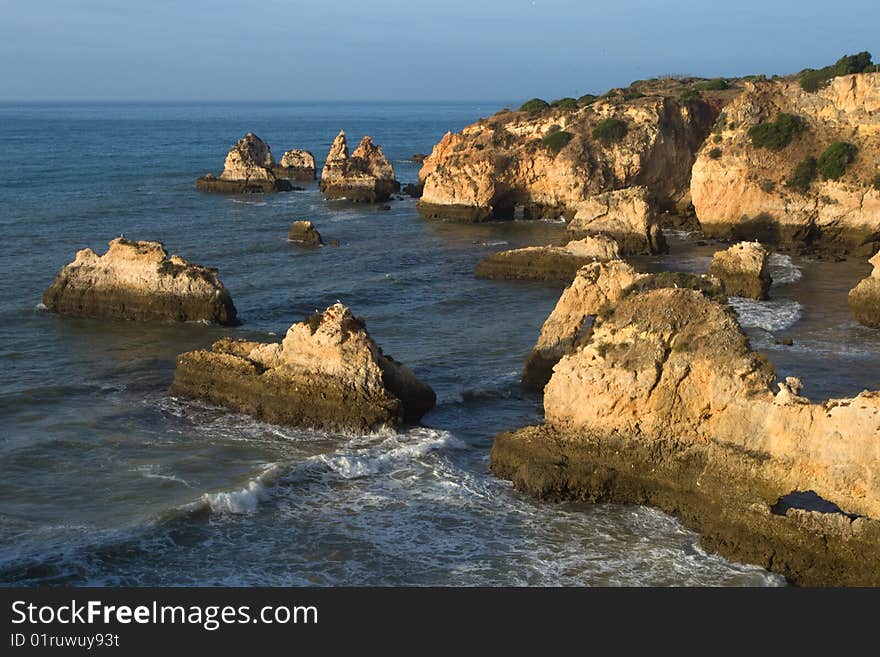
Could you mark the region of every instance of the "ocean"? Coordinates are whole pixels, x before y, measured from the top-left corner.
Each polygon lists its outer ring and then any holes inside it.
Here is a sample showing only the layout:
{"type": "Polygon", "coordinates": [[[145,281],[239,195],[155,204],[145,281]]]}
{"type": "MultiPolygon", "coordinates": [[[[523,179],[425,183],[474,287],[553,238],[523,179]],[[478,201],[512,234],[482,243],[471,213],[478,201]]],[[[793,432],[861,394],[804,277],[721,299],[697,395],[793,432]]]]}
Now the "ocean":
{"type": "MultiPolygon", "coordinates": [[[[324,202],[314,182],[292,193],[240,197],[203,194],[193,189],[196,177],[221,170],[226,152],[241,135],[252,130],[271,146],[277,159],[287,148],[309,148],[321,164],[336,133],[345,128],[352,146],[366,133],[381,144],[404,184],[418,178],[412,154],[429,152],[442,135],[498,110],[504,103],[476,104],[78,104],[0,105],[0,234],[5,248],[0,273],[0,584],[33,586],[540,585],[779,585],[784,580],[757,567],[737,564],[700,550],[697,536],[658,510],[635,506],[544,503],[519,493],[489,474],[489,450],[495,433],[542,421],[541,398],[518,387],[519,371],[562,287],[558,284],[476,280],[472,269],[483,256],[501,249],[564,240],[564,224],[552,222],[457,225],[420,220],[413,199],[393,200],[390,209],[324,202]],[[168,394],[177,353],[208,346],[222,335],[278,341],[291,324],[339,299],[351,307],[385,351],[409,366],[438,394],[438,403],[418,427],[370,435],[343,435],[276,426],[168,394]],[[40,296],[62,266],[86,245],[100,252],[120,233],[131,239],[158,240],[190,261],[218,268],[243,320],[237,328],[61,318],[40,308],[40,296]],[[287,241],[287,228],[297,219],[309,219],[341,246],[309,250],[287,241]]],[[[850,319],[845,294],[870,268],[865,261],[811,261],[795,255],[774,255],[771,301],[733,301],[755,347],[770,356],[782,376],[799,374],[811,399],[880,388],[880,336],[850,319]]],[[[635,259],[645,269],[705,271],[714,248],[674,232],[670,256],[635,259]]]]}

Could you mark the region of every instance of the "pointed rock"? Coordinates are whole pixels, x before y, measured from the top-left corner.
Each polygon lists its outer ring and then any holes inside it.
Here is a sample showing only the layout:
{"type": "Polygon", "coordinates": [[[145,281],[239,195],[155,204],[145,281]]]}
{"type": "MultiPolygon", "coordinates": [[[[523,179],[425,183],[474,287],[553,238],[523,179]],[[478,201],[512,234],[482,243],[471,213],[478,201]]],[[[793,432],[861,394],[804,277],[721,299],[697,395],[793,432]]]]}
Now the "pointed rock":
{"type": "Polygon", "coordinates": [[[218,178],[210,174],[196,181],[196,187],[203,191],[227,193],[251,193],[289,191],[293,188],[289,181],[278,179],[273,171],[275,163],[268,145],[253,133],[249,132],[237,142],[227,154],[223,171],[218,178]]]}
{"type": "Polygon", "coordinates": [[[322,171],[320,189],[327,200],[344,199],[355,202],[367,202],[372,203],[386,201],[393,194],[400,190],[400,183],[396,180],[393,167],[384,155],[380,146],[374,143],[371,137],[365,136],[353,153],[349,155],[345,131],[340,131],[332,144],[322,171]]]}

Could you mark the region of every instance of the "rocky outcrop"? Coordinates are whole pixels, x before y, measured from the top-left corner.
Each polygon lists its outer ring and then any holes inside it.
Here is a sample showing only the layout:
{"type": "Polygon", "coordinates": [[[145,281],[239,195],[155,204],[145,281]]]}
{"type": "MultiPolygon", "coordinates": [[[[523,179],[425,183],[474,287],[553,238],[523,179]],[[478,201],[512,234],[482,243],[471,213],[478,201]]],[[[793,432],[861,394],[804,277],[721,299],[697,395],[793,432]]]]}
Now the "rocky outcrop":
{"type": "Polygon", "coordinates": [[[372,203],[385,201],[400,190],[400,183],[396,180],[393,167],[384,155],[381,148],[368,136],[364,136],[355,151],[349,155],[345,132],[341,130],[332,144],[322,172],[320,188],[326,199],[344,199],[355,202],[367,202],[372,203]]]}
{"type": "Polygon", "coordinates": [[[702,100],[682,101],[676,97],[646,88],[647,95],[632,97],[611,95],[579,109],[569,110],[548,108],[538,113],[502,112],[473,124],[456,133],[447,133],[425,161],[419,175],[425,189],[417,208],[424,217],[460,221],[481,221],[497,219],[573,217],[582,204],[598,194],[643,185],[664,209],[688,206],[690,171],[696,153],[711,128],[719,111],[718,106],[702,100]]]}
{"type": "Polygon", "coordinates": [[[606,261],[619,258],[619,247],[613,239],[601,236],[569,241],[565,246],[536,246],[504,251],[488,256],[477,264],[475,272],[477,277],[500,279],[557,280],[569,282],[581,267],[598,260],[606,261]]]}
{"type": "Polygon", "coordinates": [[[275,174],[275,162],[268,145],[253,133],[249,132],[236,143],[227,155],[223,171],[219,177],[209,174],[196,181],[196,187],[203,191],[225,193],[260,193],[288,191],[294,189],[288,180],[279,178],[275,174]]]}
{"type": "Polygon", "coordinates": [[[216,404],[272,422],[320,429],[362,432],[416,422],[435,405],[436,398],[432,389],[418,380],[411,370],[383,353],[367,332],[363,321],[353,316],[347,306],[337,303],[327,309],[291,326],[281,343],[261,343],[225,338],[215,343],[210,351],[193,351],[178,356],[171,394],[216,404]]]}
{"type": "Polygon", "coordinates": [[[752,562],[781,573],[797,584],[880,585],[880,392],[864,392],[853,398],[813,403],[800,395],[801,382],[790,377],[774,391],[775,372],[767,360],[752,350],[730,307],[695,290],[655,289],[626,294],[606,315],[598,315],[589,338],[558,362],[543,395],[546,425],[497,436],[490,456],[493,473],[534,494],[551,499],[567,498],[653,505],[678,515],[687,525],[699,531],[705,547],[737,560],[752,562]],[[823,509],[801,503],[807,491],[824,500],[823,509]]]}
{"type": "Polygon", "coordinates": [[[580,236],[603,234],[612,236],[619,243],[621,252],[625,254],[655,253],[665,253],[668,249],[653,202],[646,187],[633,187],[625,189],[607,192],[593,196],[578,205],[576,213],[567,226],[569,233],[580,236]]]}
{"type": "Polygon", "coordinates": [[[158,242],[128,240],[120,237],[111,241],[107,252],[101,257],[89,248],[78,251],[74,261],[63,267],[53,283],[42,296],[42,303],[48,309],[61,314],[108,319],[198,321],[232,324],[236,322],[236,311],[230,295],[218,277],[217,270],[189,263],[177,255],[168,256],[162,244],[158,242]]]}
{"type": "Polygon", "coordinates": [[[697,289],[711,295],[719,293],[719,283],[716,279],[684,273],[639,273],[629,264],[621,260],[611,260],[607,262],[598,262],[582,267],[562,293],[555,307],[543,325],[537,342],[527,358],[522,376],[522,384],[529,389],[541,391],[550,379],[554,367],[564,355],[570,354],[590,339],[592,321],[596,316],[607,313],[625,296],[639,290],[668,287],[697,289]]]}
{"type": "Polygon", "coordinates": [[[715,128],[715,134],[702,148],[693,167],[691,194],[697,217],[707,235],[729,238],[833,246],[864,254],[874,253],[880,243],[880,191],[870,184],[880,169],[880,73],[866,73],[837,77],[816,92],[807,92],[793,79],[746,83],[746,91],[726,107],[715,128]],[[834,142],[848,142],[856,148],[856,156],[839,179],[825,179],[815,160],[834,142]],[[794,116],[796,125],[788,136],[770,143],[770,147],[757,147],[748,132],[759,124],[775,123],[783,113],[794,116]]]}
{"type": "Polygon", "coordinates": [[[306,150],[293,149],[285,152],[282,157],[279,163],[273,167],[273,172],[277,177],[290,180],[307,181],[316,179],[316,165],[314,156],[311,152],[306,150]]]}
{"type": "Polygon", "coordinates": [[[862,324],[874,328],[880,328],[880,250],[868,261],[874,266],[870,275],[862,280],[858,285],[849,292],[848,301],[853,317],[862,324]]]}
{"type": "Polygon", "coordinates": [[[769,255],[767,249],[757,242],[740,242],[725,250],[716,252],[713,257],[708,270],[708,274],[719,279],[726,294],[730,296],[736,296],[763,300],[768,298],[768,292],[772,281],[769,271],[768,261],[769,255]]]}
{"type": "Polygon", "coordinates": [[[319,232],[312,222],[307,220],[294,221],[289,230],[288,237],[289,240],[301,243],[306,246],[319,246],[323,245],[323,241],[319,232]]]}

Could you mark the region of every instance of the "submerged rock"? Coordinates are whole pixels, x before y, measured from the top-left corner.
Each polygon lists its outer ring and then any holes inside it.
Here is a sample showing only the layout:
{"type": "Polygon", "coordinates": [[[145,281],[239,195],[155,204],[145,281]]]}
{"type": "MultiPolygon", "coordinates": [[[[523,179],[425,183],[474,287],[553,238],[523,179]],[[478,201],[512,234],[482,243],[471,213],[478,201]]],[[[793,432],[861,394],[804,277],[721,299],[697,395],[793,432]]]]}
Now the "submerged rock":
{"type": "Polygon", "coordinates": [[[578,204],[576,213],[566,228],[573,234],[580,236],[587,235],[606,234],[612,236],[618,243],[623,254],[638,254],[643,253],[654,254],[667,252],[668,248],[653,201],[645,187],[632,187],[595,195],[578,204]]]}
{"type": "Polygon", "coordinates": [[[273,167],[273,171],[277,177],[292,180],[304,181],[316,179],[316,165],[314,156],[311,152],[306,150],[293,149],[285,152],[277,165],[273,167]]]}
{"type": "Polygon", "coordinates": [[[215,343],[210,351],[192,351],[179,356],[171,390],[174,395],[199,399],[273,422],[313,428],[361,432],[418,421],[437,402],[433,390],[418,380],[410,369],[383,353],[367,332],[363,321],[356,318],[346,306],[337,303],[327,309],[291,326],[281,343],[261,343],[225,338],[215,343]]]}
{"type": "Polygon", "coordinates": [[[727,295],[764,300],[768,298],[768,292],[772,281],[769,271],[768,261],[769,255],[767,249],[757,242],[740,242],[725,250],[716,252],[713,257],[708,270],[709,274],[716,277],[720,280],[727,295]]]}
{"type": "Polygon", "coordinates": [[[848,301],[853,317],[862,324],[874,328],[880,328],[880,250],[868,261],[874,266],[870,275],[862,280],[858,285],[849,292],[848,301]]]}
{"type": "Polygon", "coordinates": [[[209,174],[196,181],[196,187],[202,191],[226,193],[260,193],[290,191],[294,188],[288,180],[275,177],[275,162],[268,145],[253,133],[249,132],[236,143],[227,155],[223,171],[219,177],[209,174]]]}
{"type": "Polygon", "coordinates": [[[391,195],[400,191],[400,183],[396,180],[393,167],[377,144],[368,136],[364,136],[355,151],[349,156],[345,132],[341,130],[332,144],[322,172],[320,187],[321,191],[328,200],[345,199],[350,201],[374,203],[388,200],[391,195]]]}
{"type": "Polygon", "coordinates": [[[619,248],[613,239],[601,236],[571,241],[564,246],[534,246],[500,252],[486,257],[476,266],[475,275],[484,278],[507,279],[556,280],[570,281],[581,267],[597,260],[610,260],[619,258],[619,248]]]}
{"type": "Polygon", "coordinates": [[[158,242],[128,240],[120,237],[110,241],[108,252],[100,256],[88,248],[78,251],[75,260],[64,267],[42,297],[42,303],[50,310],[63,314],[97,318],[143,320],[203,321],[225,324],[236,323],[236,311],[230,295],[218,277],[217,270],[189,263],[175,254],[169,258],[162,244],[158,242]]]}
{"type": "Polygon", "coordinates": [[[880,392],[863,392],[854,398],[812,403],[800,395],[801,382],[791,377],[773,387],[777,376],[769,362],[752,350],[730,307],[697,291],[684,289],[647,289],[626,294],[609,311],[598,315],[590,334],[558,362],[543,395],[546,424],[496,436],[490,463],[495,475],[513,481],[516,487],[544,498],[651,504],[679,516],[685,524],[700,532],[703,545],[733,559],[755,563],[784,575],[796,584],[880,585],[880,425],[880,392]],[[844,510],[830,513],[781,503],[806,490],[844,510]]]}
{"type": "Polygon", "coordinates": [[[320,246],[324,244],[321,236],[317,229],[311,221],[306,220],[294,221],[289,230],[288,240],[299,242],[307,246],[320,246]]]}

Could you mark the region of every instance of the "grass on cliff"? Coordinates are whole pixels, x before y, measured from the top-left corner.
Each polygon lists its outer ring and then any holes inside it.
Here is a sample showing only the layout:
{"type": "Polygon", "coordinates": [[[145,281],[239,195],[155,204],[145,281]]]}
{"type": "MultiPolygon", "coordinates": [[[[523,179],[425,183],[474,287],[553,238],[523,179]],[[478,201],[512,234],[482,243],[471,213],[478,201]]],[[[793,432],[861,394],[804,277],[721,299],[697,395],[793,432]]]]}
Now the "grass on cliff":
{"type": "Polygon", "coordinates": [[[580,107],[588,106],[595,102],[598,98],[598,96],[591,94],[584,94],[577,99],[577,102],[580,107]]]}
{"type": "Polygon", "coordinates": [[[615,118],[606,118],[598,123],[594,128],[592,132],[593,138],[598,140],[607,146],[622,139],[628,131],[628,127],[625,121],[615,118]]]}
{"type": "Polygon", "coordinates": [[[800,85],[805,91],[816,92],[833,78],[838,76],[866,72],[876,71],[877,67],[873,65],[871,52],[864,51],[854,55],[847,55],[839,59],[835,64],[817,70],[809,69],[804,70],[798,76],[800,85]]]}
{"type": "Polygon", "coordinates": [[[539,98],[534,98],[527,101],[520,106],[519,111],[526,112],[533,114],[537,114],[549,108],[551,105],[544,100],[539,98]]]}
{"type": "Polygon", "coordinates": [[[794,137],[805,129],[803,122],[797,116],[786,113],[780,113],[774,121],[759,123],[749,129],[748,135],[755,147],[764,148],[777,151],[784,149],[791,142],[794,137]]]}
{"type": "Polygon", "coordinates": [[[846,142],[834,142],[819,156],[817,164],[818,171],[824,180],[836,180],[843,176],[848,165],[855,160],[858,150],[854,145],[846,142]]]}
{"type": "Polygon", "coordinates": [[[729,89],[732,86],[723,78],[717,78],[705,81],[694,84],[693,89],[697,91],[720,91],[729,89]]]}
{"type": "Polygon", "coordinates": [[[569,97],[553,100],[550,104],[551,107],[564,110],[575,110],[579,107],[577,99],[569,97]]]}
{"type": "Polygon", "coordinates": [[[560,130],[552,132],[541,139],[541,144],[555,154],[556,154],[572,140],[574,134],[560,130]]]}
{"type": "Polygon", "coordinates": [[[802,193],[806,193],[809,189],[817,174],[817,161],[815,157],[808,156],[796,165],[795,169],[791,176],[786,180],[786,187],[795,191],[802,193]]]}
{"type": "Polygon", "coordinates": [[[708,151],[708,156],[712,159],[720,159],[723,154],[722,148],[714,147],[708,151]]]}

